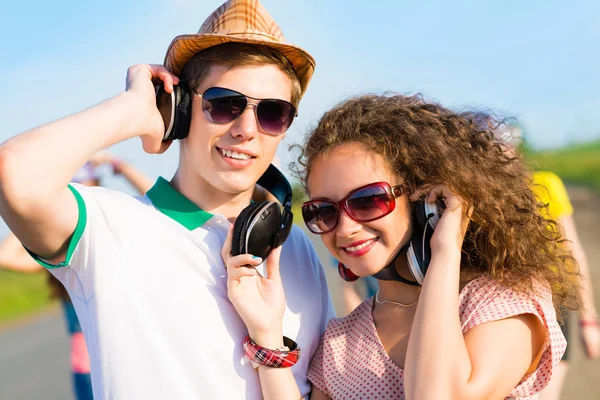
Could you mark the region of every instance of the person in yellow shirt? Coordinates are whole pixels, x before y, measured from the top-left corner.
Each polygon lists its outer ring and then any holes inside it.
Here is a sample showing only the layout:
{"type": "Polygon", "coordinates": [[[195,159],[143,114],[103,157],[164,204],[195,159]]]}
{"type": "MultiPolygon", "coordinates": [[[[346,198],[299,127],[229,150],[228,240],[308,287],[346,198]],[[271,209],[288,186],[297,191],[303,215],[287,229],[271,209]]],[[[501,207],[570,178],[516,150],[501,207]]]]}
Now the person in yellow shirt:
{"type": "MultiPolygon", "coordinates": [[[[583,347],[588,359],[595,359],[600,357],[600,327],[598,323],[597,311],[594,302],[593,290],[587,257],[580,240],[573,217],[573,208],[566,189],[562,181],[555,173],[548,171],[536,171],[533,175],[533,190],[540,203],[548,206],[544,210],[546,218],[556,222],[565,239],[565,245],[569,246],[573,256],[579,266],[581,279],[579,287],[579,295],[583,306],[579,314],[579,325],[583,347]]],[[[569,345],[560,363],[555,369],[550,383],[541,393],[540,400],[559,400],[568,369],[569,351],[569,345]]],[[[516,152],[522,139],[521,130],[518,126],[510,126],[498,137],[506,146],[506,152],[510,154],[516,152]]],[[[564,335],[568,342],[570,338],[569,331],[569,319],[565,318],[561,326],[564,335]]]]}

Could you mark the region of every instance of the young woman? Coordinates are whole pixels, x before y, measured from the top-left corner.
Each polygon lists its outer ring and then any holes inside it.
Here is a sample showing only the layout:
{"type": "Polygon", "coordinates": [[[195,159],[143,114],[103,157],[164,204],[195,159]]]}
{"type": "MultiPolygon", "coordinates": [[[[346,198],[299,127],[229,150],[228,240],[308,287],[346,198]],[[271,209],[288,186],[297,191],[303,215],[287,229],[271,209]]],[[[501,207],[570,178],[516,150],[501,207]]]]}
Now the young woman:
{"type": "MultiPolygon", "coordinates": [[[[340,274],[345,278],[374,275],[379,278],[380,291],[345,318],[331,320],[312,360],[308,376],[313,384],[312,399],[405,399],[471,399],[534,398],[547,384],[567,345],[558,325],[555,308],[578,306],[574,288],[575,264],[560,243],[560,234],[554,222],[549,227],[530,188],[529,174],[520,158],[505,156],[502,143],[494,140],[495,120],[479,113],[456,113],[418,97],[368,95],[350,99],[326,113],[308,138],[299,165],[311,199],[303,205],[303,217],[309,229],[319,235],[330,252],[340,261],[340,274]]],[[[256,353],[287,361],[280,327],[284,295],[278,272],[278,250],[267,258],[266,278],[251,268],[263,261],[247,255],[223,258],[227,260],[229,296],[248,329],[247,354],[258,368],[265,398],[298,398],[290,371],[256,357],[256,353]]]]}

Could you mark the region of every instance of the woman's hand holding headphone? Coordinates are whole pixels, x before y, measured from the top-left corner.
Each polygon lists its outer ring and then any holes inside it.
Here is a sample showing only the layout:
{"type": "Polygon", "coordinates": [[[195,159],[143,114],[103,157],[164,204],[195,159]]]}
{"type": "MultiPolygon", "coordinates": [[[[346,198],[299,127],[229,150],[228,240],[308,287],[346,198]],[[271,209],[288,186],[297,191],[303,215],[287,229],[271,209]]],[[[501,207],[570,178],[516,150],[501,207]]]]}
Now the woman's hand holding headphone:
{"type": "Polygon", "coordinates": [[[146,152],[152,154],[164,152],[170,145],[171,141],[167,141],[163,142],[164,130],[164,123],[160,114],[156,106],[156,99],[155,82],[160,80],[164,83],[165,89],[170,94],[173,90],[173,86],[179,83],[178,77],[174,76],[163,65],[158,65],[141,64],[129,67],[126,80],[126,94],[137,103],[135,113],[132,117],[138,124],[136,130],[141,138],[143,147],[146,152]]]}
{"type": "Polygon", "coordinates": [[[252,340],[261,346],[273,349],[283,346],[282,320],[285,309],[285,296],[281,280],[279,264],[280,260],[281,246],[271,251],[266,261],[266,277],[262,276],[255,268],[264,261],[249,254],[243,254],[236,256],[230,256],[233,233],[234,229],[230,228],[222,250],[222,256],[227,268],[227,279],[228,297],[245,324],[252,340]]]}
{"type": "Polygon", "coordinates": [[[411,202],[425,196],[424,202],[435,203],[438,199],[442,199],[445,205],[445,208],[436,227],[430,242],[432,254],[448,251],[454,252],[461,251],[463,242],[473,210],[473,208],[468,206],[464,200],[458,195],[449,189],[446,185],[441,184],[439,185],[427,185],[420,188],[413,193],[410,197],[411,202]]]}

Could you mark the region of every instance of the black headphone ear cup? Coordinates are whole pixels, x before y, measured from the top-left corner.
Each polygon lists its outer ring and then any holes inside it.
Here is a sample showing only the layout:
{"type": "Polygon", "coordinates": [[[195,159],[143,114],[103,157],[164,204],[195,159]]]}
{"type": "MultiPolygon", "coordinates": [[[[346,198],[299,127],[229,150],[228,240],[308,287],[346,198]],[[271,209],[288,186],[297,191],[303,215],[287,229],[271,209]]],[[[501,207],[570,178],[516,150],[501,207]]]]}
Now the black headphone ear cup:
{"type": "MultiPolygon", "coordinates": [[[[418,283],[422,285],[431,257],[431,250],[429,242],[433,234],[434,229],[429,220],[434,217],[434,213],[422,200],[412,203],[413,223],[413,232],[410,241],[410,245],[407,254],[408,265],[411,272],[418,283]]],[[[437,218],[437,210],[435,215],[437,218]]]]}
{"type": "Polygon", "coordinates": [[[236,219],[233,230],[232,247],[231,253],[233,256],[243,254],[245,253],[244,249],[248,227],[254,215],[266,202],[257,202],[250,205],[242,210],[238,217],[236,219]]]}
{"type": "Polygon", "coordinates": [[[188,135],[191,122],[192,108],[192,98],[188,87],[182,80],[178,85],[173,86],[173,93],[166,93],[163,83],[156,87],[156,105],[163,119],[165,132],[163,140],[183,139],[188,135]]]}
{"type": "Polygon", "coordinates": [[[293,223],[293,213],[285,208],[281,214],[281,223],[282,227],[275,235],[273,242],[273,246],[274,248],[278,247],[284,243],[290,234],[293,223]]]}
{"type": "Polygon", "coordinates": [[[192,111],[192,97],[189,89],[186,83],[182,81],[177,85],[173,86],[175,101],[175,108],[173,126],[172,132],[170,136],[171,139],[184,139],[189,133],[192,111]]]}

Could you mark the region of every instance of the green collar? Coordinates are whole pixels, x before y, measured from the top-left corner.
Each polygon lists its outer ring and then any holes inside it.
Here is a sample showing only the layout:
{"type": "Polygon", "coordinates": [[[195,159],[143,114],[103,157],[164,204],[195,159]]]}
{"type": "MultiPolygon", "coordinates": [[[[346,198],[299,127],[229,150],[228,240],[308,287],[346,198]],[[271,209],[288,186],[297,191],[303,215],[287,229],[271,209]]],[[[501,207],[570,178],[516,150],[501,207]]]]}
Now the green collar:
{"type": "Polygon", "coordinates": [[[146,194],[156,208],[165,215],[176,221],[191,231],[201,226],[210,219],[213,215],[204,211],[172,187],[166,179],[159,177],[154,185],[146,194]]]}

